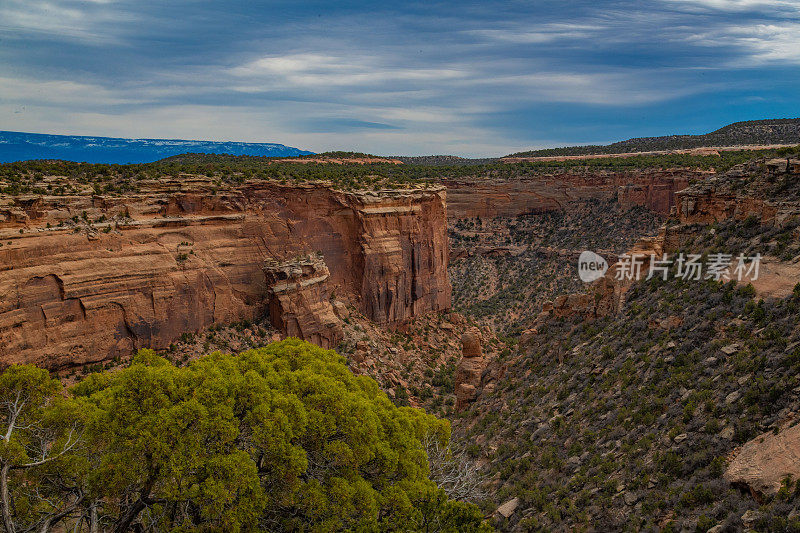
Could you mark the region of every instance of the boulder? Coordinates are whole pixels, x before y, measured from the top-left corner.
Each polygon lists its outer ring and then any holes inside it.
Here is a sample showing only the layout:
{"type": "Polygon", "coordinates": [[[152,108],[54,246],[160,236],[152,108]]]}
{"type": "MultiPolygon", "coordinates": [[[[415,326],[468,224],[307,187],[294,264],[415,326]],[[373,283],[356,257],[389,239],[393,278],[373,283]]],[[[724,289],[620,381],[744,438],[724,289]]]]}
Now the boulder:
{"type": "Polygon", "coordinates": [[[495,514],[499,515],[506,519],[512,516],[518,507],[520,502],[520,498],[516,497],[499,506],[496,510],[495,514]]]}
{"type": "Polygon", "coordinates": [[[345,320],[350,318],[350,312],[345,303],[339,300],[333,300],[331,304],[334,312],[339,319],[345,320]]]}
{"type": "Polygon", "coordinates": [[[730,463],[724,475],[725,479],[737,486],[748,489],[756,500],[762,501],[775,495],[781,487],[782,480],[790,474],[794,480],[800,478],[800,424],[781,431],[777,434],[771,433],[765,433],[745,443],[735,457],[730,463]]]}

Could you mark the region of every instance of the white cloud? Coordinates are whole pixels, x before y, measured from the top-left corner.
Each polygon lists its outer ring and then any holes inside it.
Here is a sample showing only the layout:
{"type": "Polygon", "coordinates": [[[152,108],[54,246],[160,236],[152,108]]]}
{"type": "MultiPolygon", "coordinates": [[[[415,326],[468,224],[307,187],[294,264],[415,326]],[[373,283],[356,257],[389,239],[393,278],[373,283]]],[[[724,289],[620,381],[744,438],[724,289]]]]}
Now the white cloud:
{"type": "Polygon", "coordinates": [[[515,101],[559,102],[615,106],[635,106],[665,101],[704,91],[708,88],[700,85],[687,85],[669,75],[664,71],[642,69],[634,71],[581,73],[567,72],[541,72],[533,74],[506,75],[486,80],[475,80],[474,83],[492,86],[503,91],[502,96],[494,96],[515,101]]]}
{"type": "Polygon", "coordinates": [[[735,12],[759,10],[779,10],[800,11],[800,3],[796,0],[662,0],[668,4],[681,4],[687,7],[694,7],[709,10],[713,10],[735,12]]]}
{"type": "Polygon", "coordinates": [[[727,25],[702,33],[691,35],[687,39],[697,44],[711,47],[730,46],[738,48],[742,51],[741,55],[730,59],[731,66],[756,66],[769,63],[800,63],[800,22],[781,22],[783,23],[743,25],[727,25]]]}
{"type": "Polygon", "coordinates": [[[235,76],[245,78],[267,79],[279,84],[314,87],[359,85],[363,86],[394,81],[426,81],[461,78],[465,76],[464,72],[456,68],[411,68],[382,65],[377,57],[349,57],[317,54],[313,53],[303,53],[280,56],[264,57],[231,69],[230,73],[235,76]]]}
{"type": "Polygon", "coordinates": [[[526,24],[522,27],[498,29],[487,29],[471,30],[466,33],[488,40],[520,44],[543,44],[568,39],[583,39],[588,38],[605,28],[601,25],[591,24],[565,23],[534,24],[526,24]]]}

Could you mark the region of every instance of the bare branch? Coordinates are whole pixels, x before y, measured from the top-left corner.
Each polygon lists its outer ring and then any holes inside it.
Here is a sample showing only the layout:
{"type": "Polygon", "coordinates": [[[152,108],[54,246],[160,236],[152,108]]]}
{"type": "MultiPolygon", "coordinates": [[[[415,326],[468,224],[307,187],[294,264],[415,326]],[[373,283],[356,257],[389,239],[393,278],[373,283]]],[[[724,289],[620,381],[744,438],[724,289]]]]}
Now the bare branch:
{"type": "Polygon", "coordinates": [[[423,441],[428,458],[431,479],[452,499],[474,502],[481,499],[486,495],[483,486],[486,480],[463,449],[456,448],[451,444],[442,447],[438,438],[428,435],[423,441]]]}
{"type": "Polygon", "coordinates": [[[46,447],[43,447],[42,455],[42,459],[33,462],[17,465],[12,465],[11,469],[25,469],[37,466],[40,466],[56,459],[67,453],[75,447],[81,441],[82,432],[73,439],[75,431],[74,425],[70,430],[67,440],[62,450],[58,454],[47,457],[46,454],[46,447]]]}
{"type": "Polygon", "coordinates": [[[9,424],[4,439],[6,442],[10,442],[11,436],[15,428],[16,421],[26,402],[26,399],[21,399],[21,390],[18,390],[16,396],[14,403],[8,403],[9,415],[9,424]]]}

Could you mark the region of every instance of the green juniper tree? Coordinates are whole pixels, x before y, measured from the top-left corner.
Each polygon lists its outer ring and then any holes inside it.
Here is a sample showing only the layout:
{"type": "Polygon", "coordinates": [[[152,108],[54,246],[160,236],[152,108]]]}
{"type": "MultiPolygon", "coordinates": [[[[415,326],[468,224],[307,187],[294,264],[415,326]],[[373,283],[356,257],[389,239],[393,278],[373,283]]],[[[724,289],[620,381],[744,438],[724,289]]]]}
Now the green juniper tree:
{"type": "MultiPolygon", "coordinates": [[[[147,349],[140,351],[128,367],[117,371],[92,374],[71,389],[68,396],[60,395],[60,384],[35,367],[11,367],[1,378],[19,385],[3,387],[3,399],[15,397],[15,390],[23,390],[33,398],[27,419],[36,419],[53,436],[43,445],[49,462],[66,461],[65,478],[57,483],[44,475],[45,464],[26,466],[22,476],[11,476],[2,500],[7,531],[23,531],[49,517],[50,523],[94,531],[150,530],[155,531],[486,531],[477,506],[452,500],[432,481],[424,443],[435,438],[444,446],[449,438],[449,424],[414,408],[395,406],[371,378],[353,375],[337,353],[294,339],[235,355],[213,353],[180,369],[147,349]],[[15,505],[31,487],[40,485],[56,495],[57,508],[43,509],[42,504],[15,505]]],[[[1,463],[20,470],[33,459],[5,444],[1,463]]]]}

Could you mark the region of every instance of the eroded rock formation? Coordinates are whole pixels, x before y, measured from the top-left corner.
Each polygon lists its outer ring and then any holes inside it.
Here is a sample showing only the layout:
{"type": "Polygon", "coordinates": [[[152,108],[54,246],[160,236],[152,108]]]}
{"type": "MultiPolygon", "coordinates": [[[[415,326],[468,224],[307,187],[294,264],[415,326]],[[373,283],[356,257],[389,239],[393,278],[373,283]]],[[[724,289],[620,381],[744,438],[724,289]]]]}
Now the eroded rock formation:
{"type": "Polygon", "coordinates": [[[475,331],[468,331],[462,335],[462,356],[456,368],[454,380],[456,397],[455,410],[462,410],[477,397],[481,383],[481,376],[486,364],[482,351],[480,334],[475,331]]]}
{"type": "Polygon", "coordinates": [[[778,213],[778,207],[765,199],[744,196],[740,196],[724,187],[720,187],[712,182],[681,191],[677,195],[676,214],[681,222],[690,224],[695,223],[705,224],[732,219],[743,220],[751,216],[767,223],[773,221],[778,213]]]}
{"type": "Polygon", "coordinates": [[[784,160],[757,161],[735,167],[728,172],[694,184],[676,194],[676,205],[675,214],[681,222],[691,224],[695,223],[706,224],[727,220],[744,220],[750,217],[758,219],[762,225],[783,224],[786,220],[796,216],[800,209],[800,197],[798,193],[800,182],[800,163],[784,160]]]}
{"type": "MultiPolygon", "coordinates": [[[[280,262],[319,251],[330,274],[325,291],[306,287],[302,296],[309,302],[330,290],[378,323],[394,325],[416,315],[450,307],[445,197],[443,188],[371,192],[341,192],[322,185],[283,185],[266,182],[248,182],[241,186],[219,189],[211,180],[187,179],[143,183],[143,192],[122,196],[20,197],[0,199],[0,352],[0,364],[23,362],[59,368],[123,356],[140,347],[164,348],[184,332],[195,331],[217,323],[228,323],[261,316],[268,310],[268,287],[263,267],[268,258],[280,262]]],[[[322,342],[330,342],[335,336],[315,330],[322,342]]],[[[285,317],[299,312],[282,305],[285,317]]]]}
{"type": "Polygon", "coordinates": [[[543,305],[541,313],[534,321],[531,328],[523,333],[521,342],[526,344],[537,331],[538,326],[552,318],[570,318],[579,317],[585,320],[592,320],[617,313],[624,303],[626,293],[637,278],[645,278],[648,274],[651,257],[661,258],[669,239],[667,227],[662,227],[657,236],[641,238],[626,254],[638,262],[638,274],[632,269],[626,269],[621,272],[622,264],[617,257],[610,256],[606,258],[612,264],[604,276],[588,284],[584,292],[562,295],[543,305]]]}
{"type": "Polygon", "coordinates": [[[281,262],[268,259],[264,268],[268,297],[270,321],[274,327],[290,336],[302,338],[325,348],[335,347],[342,340],[343,332],[341,322],[335,313],[330,297],[330,273],[321,256],[311,255],[281,262]]]}

